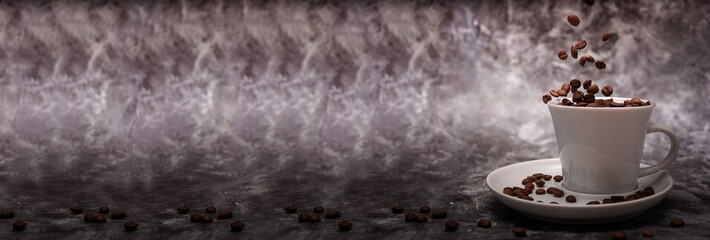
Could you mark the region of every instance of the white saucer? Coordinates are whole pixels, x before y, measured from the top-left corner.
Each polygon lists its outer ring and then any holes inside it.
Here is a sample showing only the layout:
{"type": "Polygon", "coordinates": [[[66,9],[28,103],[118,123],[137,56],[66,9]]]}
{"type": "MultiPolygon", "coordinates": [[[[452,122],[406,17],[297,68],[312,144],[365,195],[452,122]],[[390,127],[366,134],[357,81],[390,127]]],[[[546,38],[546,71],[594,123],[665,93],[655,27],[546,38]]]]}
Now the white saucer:
{"type": "Polygon", "coordinates": [[[628,196],[649,186],[653,187],[655,194],[643,198],[625,202],[593,205],[585,205],[591,201],[601,201],[606,198],[610,198],[612,194],[602,195],[576,193],[564,188],[561,183],[553,180],[546,181],[544,188],[553,187],[559,188],[565,192],[565,196],[574,195],[578,201],[574,203],[566,202],[564,197],[555,197],[551,194],[538,195],[534,193],[530,194],[534,201],[530,201],[507,195],[502,192],[505,187],[522,186],[521,181],[526,177],[536,173],[542,173],[550,175],[562,175],[561,167],[559,158],[550,158],[517,163],[500,168],[488,174],[486,181],[494,196],[504,204],[514,209],[523,215],[531,218],[549,222],[568,224],[591,224],[620,221],[638,216],[645,210],[659,203],[667,194],[672,187],[674,181],[664,170],[638,179],[638,188],[627,193],[613,194],[628,196]],[[549,204],[554,201],[560,204],[549,204]],[[539,200],[544,203],[536,202],[539,200]]]}

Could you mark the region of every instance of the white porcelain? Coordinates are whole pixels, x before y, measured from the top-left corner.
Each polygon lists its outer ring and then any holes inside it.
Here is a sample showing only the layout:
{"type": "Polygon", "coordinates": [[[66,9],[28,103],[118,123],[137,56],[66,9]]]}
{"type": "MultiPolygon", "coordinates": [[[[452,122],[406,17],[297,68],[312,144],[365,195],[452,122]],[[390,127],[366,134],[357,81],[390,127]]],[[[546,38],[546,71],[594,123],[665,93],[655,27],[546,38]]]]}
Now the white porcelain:
{"type": "MultiPolygon", "coordinates": [[[[561,160],[562,174],[565,178],[563,185],[568,189],[578,192],[597,194],[607,194],[627,192],[636,188],[638,178],[660,171],[676,158],[678,151],[678,141],[676,135],[669,129],[657,123],[650,122],[650,116],[655,106],[655,102],[647,106],[633,107],[576,107],[556,105],[556,101],[550,101],[548,105],[554,125],[561,160]],[[639,169],[641,161],[646,134],[653,132],[660,132],[665,134],[669,137],[671,144],[670,150],[664,160],[653,166],[639,169]]],[[[612,98],[617,102],[622,102],[630,98],[612,98]]]]}
{"type": "Polygon", "coordinates": [[[628,196],[649,186],[653,187],[655,194],[647,197],[631,201],[611,204],[585,205],[591,201],[601,201],[606,198],[610,198],[610,194],[583,194],[567,189],[558,182],[552,180],[546,181],[544,188],[553,187],[561,189],[565,192],[565,197],[572,194],[578,200],[574,203],[565,202],[564,197],[555,197],[551,194],[537,195],[533,192],[530,196],[536,200],[530,201],[507,195],[502,192],[504,188],[515,186],[522,187],[521,180],[535,173],[543,173],[551,175],[561,175],[560,158],[550,158],[517,163],[500,168],[490,173],[485,181],[495,197],[507,206],[512,208],[523,215],[531,218],[550,222],[568,224],[593,224],[625,220],[639,215],[645,210],[659,203],[665,197],[672,187],[673,179],[664,171],[657,172],[638,179],[639,188],[626,193],[614,194],[628,196]],[[553,201],[560,204],[549,204],[553,201]]]}

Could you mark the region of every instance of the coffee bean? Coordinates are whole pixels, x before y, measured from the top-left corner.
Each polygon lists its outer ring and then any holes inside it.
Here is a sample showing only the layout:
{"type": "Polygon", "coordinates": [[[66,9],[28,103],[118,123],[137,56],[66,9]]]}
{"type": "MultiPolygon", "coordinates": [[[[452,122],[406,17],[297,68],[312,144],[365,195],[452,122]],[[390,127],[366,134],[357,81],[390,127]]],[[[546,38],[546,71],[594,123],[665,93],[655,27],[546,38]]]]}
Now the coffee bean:
{"type": "Polygon", "coordinates": [[[105,213],[104,214],[109,212],[110,210],[107,206],[103,206],[99,208],[99,212],[101,213],[105,213]]]}
{"type": "Polygon", "coordinates": [[[216,212],[216,208],[213,206],[208,206],[206,209],[206,213],[210,213],[208,214],[214,213],[216,212]]]}
{"type": "Polygon", "coordinates": [[[542,99],[543,103],[547,104],[548,102],[552,100],[552,97],[548,94],[544,94],[542,97],[542,99]]]}
{"type": "MultiPolygon", "coordinates": [[[[571,88],[571,87],[569,83],[564,83],[561,88],[561,89],[567,91],[565,92],[570,92],[571,88]]],[[[544,174],[543,175],[544,177],[544,174]]]]}
{"type": "Polygon", "coordinates": [[[548,180],[552,179],[552,175],[544,175],[542,178],[547,181],[550,181],[548,180]]]}
{"type": "Polygon", "coordinates": [[[567,91],[566,91],[562,89],[558,90],[557,89],[557,94],[560,96],[566,96],[568,95],[567,91]]]}
{"type": "Polygon", "coordinates": [[[124,223],[124,231],[128,232],[132,232],[137,230],[138,224],[133,221],[128,221],[124,223]]]}
{"type": "Polygon", "coordinates": [[[612,239],[615,240],[625,240],[626,238],[626,236],[624,232],[622,231],[617,231],[612,234],[612,239]]]}
{"type": "Polygon", "coordinates": [[[583,58],[588,62],[593,62],[595,61],[593,57],[590,55],[584,55],[583,58]]]}
{"type": "Polygon", "coordinates": [[[582,86],[582,84],[580,80],[578,79],[572,79],[570,82],[570,86],[572,89],[576,89],[582,86]]]}
{"type": "Polygon", "coordinates": [[[298,220],[300,222],[305,222],[309,221],[309,217],[311,216],[307,215],[309,214],[303,213],[299,215],[298,220]]]}
{"type": "Polygon", "coordinates": [[[558,204],[560,203],[554,202],[550,202],[550,204],[558,204]]]}
{"type": "Polygon", "coordinates": [[[27,225],[24,221],[19,220],[12,223],[13,232],[14,231],[21,231],[25,230],[25,229],[27,225]]]}
{"type": "Polygon", "coordinates": [[[191,215],[190,221],[193,222],[200,222],[202,217],[202,216],[198,214],[195,214],[191,215]]]}
{"type": "MultiPolygon", "coordinates": [[[[392,212],[395,213],[403,213],[404,209],[404,207],[398,205],[396,206],[391,207],[392,212]]],[[[511,191],[512,193],[512,188],[511,191]]]]}
{"type": "Polygon", "coordinates": [[[604,199],[603,198],[602,203],[605,204],[615,203],[615,201],[610,199],[604,199]]]}
{"type": "Polygon", "coordinates": [[[70,210],[72,213],[73,214],[79,214],[83,212],[83,208],[79,206],[73,206],[75,207],[71,207],[70,210]]]}
{"type": "Polygon", "coordinates": [[[245,225],[243,222],[239,221],[233,221],[235,222],[231,222],[230,225],[231,230],[235,232],[239,232],[243,230],[245,225]]]}
{"type": "Polygon", "coordinates": [[[296,213],[297,211],[297,207],[293,206],[286,206],[285,209],[286,212],[289,213],[296,213]]]}
{"type": "Polygon", "coordinates": [[[599,103],[594,102],[596,103],[591,103],[586,106],[589,107],[602,107],[604,106],[599,103]]]}
{"type": "Polygon", "coordinates": [[[655,193],[654,189],[650,186],[648,187],[646,187],[643,191],[644,194],[649,196],[655,194],[655,193]]]}
{"type": "Polygon", "coordinates": [[[410,213],[406,215],[405,218],[405,222],[411,222],[415,221],[415,220],[417,216],[417,215],[410,213]]]}
{"type": "Polygon", "coordinates": [[[339,231],[347,231],[351,230],[353,224],[350,222],[346,220],[344,221],[340,221],[338,224],[339,231]]]}
{"type": "Polygon", "coordinates": [[[225,219],[232,218],[233,216],[232,211],[224,210],[226,211],[222,211],[218,214],[217,218],[220,219],[225,219]]]}
{"type": "Polygon", "coordinates": [[[577,59],[578,55],[578,51],[575,45],[572,45],[570,49],[570,53],[573,58],[576,59],[577,59]]]}
{"type": "Polygon", "coordinates": [[[642,237],[648,238],[653,237],[654,237],[655,233],[651,230],[649,229],[647,229],[642,232],[642,237]]]}
{"type": "Polygon", "coordinates": [[[553,191],[553,195],[556,197],[560,197],[564,196],[564,191],[558,189],[554,189],[553,191]]]}
{"type": "Polygon", "coordinates": [[[587,88],[587,92],[593,94],[594,94],[598,93],[599,89],[599,88],[597,84],[592,84],[587,88]]]}
{"type": "Polygon", "coordinates": [[[563,55],[561,56],[560,57],[561,60],[566,60],[568,57],[568,55],[563,55]]]}
{"type": "Polygon", "coordinates": [[[555,190],[557,189],[553,187],[549,187],[548,189],[547,187],[546,193],[553,194],[554,190],[555,190]]]}
{"type": "Polygon", "coordinates": [[[580,57],[579,62],[578,62],[580,66],[584,67],[587,61],[586,58],[587,55],[580,57]]]}
{"type": "Polygon", "coordinates": [[[528,178],[524,178],[526,179],[523,179],[521,183],[522,185],[526,185],[534,181],[535,180],[528,178]]]}
{"type": "Polygon", "coordinates": [[[673,219],[670,223],[670,226],[674,228],[677,228],[682,227],[686,224],[685,223],[682,219],[676,218],[677,219],[673,219]]]}
{"type": "Polygon", "coordinates": [[[592,80],[590,79],[586,79],[583,84],[583,88],[586,89],[590,86],[591,86],[592,82],[592,80]]]}
{"type": "Polygon", "coordinates": [[[571,195],[568,196],[564,199],[568,202],[572,203],[576,202],[576,197],[575,197],[571,195]]]}
{"type": "Polygon", "coordinates": [[[594,6],[592,5],[596,2],[593,0],[583,0],[583,4],[584,3],[590,6],[594,6]]]}
{"type": "Polygon", "coordinates": [[[610,199],[616,201],[622,201],[626,198],[624,196],[614,195],[615,196],[611,196],[610,199]]]}
{"type": "Polygon", "coordinates": [[[610,106],[613,107],[623,107],[624,105],[623,103],[619,103],[615,102],[611,101],[613,102],[610,102],[610,106]]]}
{"type": "Polygon", "coordinates": [[[190,211],[189,207],[185,206],[179,206],[181,207],[177,207],[177,211],[181,214],[185,214],[189,213],[189,209],[190,211]]]}
{"type": "Polygon", "coordinates": [[[567,20],[571,25],[576,27],[577,26],[580,24],[580,20],[579,17],[573,14],[569,14],[571,15],[568,15],[567,20]]]}
{"type": "Polygon", "coordinates": [[[595,102],[596,101],[595,97],[593,93],[589,93],[584,96],[584,101],[590,104],[595,102]]]}
{"type": "Polygon", "coordinates": [[[445,227],[446,231],[453,231],[457,230],[457,229],[459,225],[460,224],[453,220],[450,220],[445,223],[445,227]]]}
{"type": "Polygon", "coordinates": [[[6,210],[1,212],[0,213],[0,219],[6,219],[13,218],[15,214],[14,215],[14,211],[10,210],[6,210]]]}
{"type": "Polygon", "coordinates": [[[651,105],[651,104],[650,100],[648,100],[643,104],[646,105],[651,105]]]}
{"type": "Polygon", "coordinates": [[[213,221],[213,220],[212,216],[208,215],[203,215],[201,218],[201,222],[204,223],[212,223],[213,221]]]}
{"type": "Polygon", "coordinates": [[[602,39],[603,41],[607,41],[608,40],[612,37],[612,33],[611,32],[607,32],[603,34],[602,39]]]}
{"type": "Polygon", "coordinates": [[[632,104],[639,104],[639,105],[643,104],[643,101],[641,99],[637,98],[632,98],[631,101],[632,104]]]}
{"type": "Polygon", "coordinates": [[[512,229],[512,231],[513,232],[515,236],[517,236],[521,237],[526,235],[527,230],[523,228],[516,228],[512,229]]]}
{"type": "Polygon", "coordinates": [[[477,226],[483,228],[490,228],[491,226],[491,222],[489,220],[485,219],[481,219],[477,222],[477,226]]]}
{"type": "Polygon", "coordinates": [[[595,64],[596,68],[601,69],[605,69],[606,67],[606,65],[604,61],[599,60],[599,62],[598,60],[595,64]]]}
{"type": "MultiPolygon", "coordinates": [[[[313,210],[314,213],[321,213],[325,211],[323,210],[325,210],[323,206],[315,206],[313,210]]],[[[391,209],[394,211],[396,206],[391,209]]],[[[403,208],[402,209],[403,211],[403,208]]]]}
{"type": "Polygon", "coordinates": [[[111,215],[111,219],[121,219],[126,217],[126,213],[124,211],[120,210],[118,211],[114,211],[111,215]]]}
{"type": "Polygon", "coordinates": [[[538,189],[534,192],[537,193],[535,194],[542,195],[546,193],[544,189],[538,189]]]}
{"type": "Polygon", "coordinates": [[[432,218],[437,219],[446,218],[447,216],[447,212],[443,210],[439,210],[434,212],[433,211],[432,218]]]}
{"type": "Polygon", "coordinates": [[[590,202],[589,202],[585,205],[597,205],[601,203],[598,201],[592,201],[590,202]]]}
{"type": "Polygon", "coordinates": [[[573,105],[573,104],[569,99],[565,98],[562,100],[563,105],[567,105],[568,106],[573,105]]]}
{"type": "Polygon", "coordinates": [[[625,201],[629,201],[636,200],[636,196],[634,195],[630,195],[628,196],[623,200],[625,201]]]}
{"type": "Polygon", "coordinates": [[[526,192],[522,189],[516,189],[514,190],[513,191],[513,195],[516,196],[526,196],[528,195],[527,192],[526,192]]]}
{"type": "Polygon", "coordinates": [[[613,88],[610,86],[608,85],[603,88],[602,89],[602,94],[605,96],[610,96],[613,92],[613,88]]]}
{"type": "Polygon", "coordinates": [[[88,223],[90,222],[94,222],[96,217],[94,214],[86,214],[84,217],[84,222],[88,223]]]}
{"type": "Polygon", "coordinates": [[[563,176],[559,175],[557,175],[553,177],[554,181],[559,182],[561,182],[563,180],[563,176]]]}
{"type": "Polygon", "coordinates": [[[543,187],[545,185],[545,181],[543,180],[536,180],[535,183],[538,187],[543,187]]]}
{"type": "Polygon", "coordinates": [[[419,223],[422,223],[427,222],[428,218],[424,215],[422,214],[420,214],[416,216],[415,221],[419,223]]]}
{"type": "MultiPolygon", "coordinates": [[[[587,45],[587,44],[586,40],[583,40],[579,41],[579,42],[575,44],[576,49],[579,50],[584,49],[587,45]]],[[[589,55],[584,55],[587,56],[589,55]]]]}
{"type": "Polygon", "coordinates": [[[584,99],[584,93],[580,92],[582,91],[578,91],[573,94],[572,99],[575,102],[582,102],[584,99]]]}
{"type": "MultiPolygon", "coordinates": [[[[423,206],[420,208],[420,212],[423,213],[429,213],[431,210],[432,209],[428,206],[423,206]]],[[[510,189],[511,191],[512,194],[512,189],[510,189]]]]}
{"type": "Polygon", "coordinates": [[[550,89],[550,93],[549,91],[550,95],[552,95],[554,97],[559,97],[559,93],[558,95],[557,90],[552,89],[551,91],[550,89]]]}
{"type": "Polygon", "coordinates": [[[560,50],[558,53],[558,57],[563,60],[565,60],[567,58],[567,54],[564,50],[560,50]],[[564,55],[564,59],[563,57],[564,55]]]}
{"type": "MultiPolygon", "coordinates": [[[[504,194],[511,196],[513,195],[513,189],[509,187],[505,187],[503,191],[504,194]]],[[[423,211],[423,206],[422,209],[423,211]]],[[[429,208],[428,210],[430,210],[429,208]]]]}
{"type": "Polygon", "coordinates": [[[332,210],[328,212],[327,212],[325,216],[328,219],[339,218],[340,216],[340,212],[337,210],[332,210]]]}
{"type": "Polygon", "coordinates": [[[94,222],[99,223],[105,223],[107,219],[106,219],[105,215],[100,215],[102,214],[95,216],[94,222]]]}
{"type": "Polygon", "coordinates": [[[519,196],[520,199],[529,200],[527,201],[532,201],[535,200],[531,197],[527,196],[519,196]]]}

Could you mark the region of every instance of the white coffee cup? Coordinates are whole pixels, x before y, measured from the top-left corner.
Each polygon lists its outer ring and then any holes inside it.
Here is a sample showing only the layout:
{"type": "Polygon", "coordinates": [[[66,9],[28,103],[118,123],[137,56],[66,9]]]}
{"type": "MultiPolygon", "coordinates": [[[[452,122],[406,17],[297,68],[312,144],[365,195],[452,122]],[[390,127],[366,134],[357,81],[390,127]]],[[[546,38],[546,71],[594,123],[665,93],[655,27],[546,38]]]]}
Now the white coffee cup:
{"type": "MultiPolygon", "coordinates": [[[[557,101],[551,101],[547,104],[551,114],[557,140],[564,180],[561,185],[567,189],[579,193],[602,194],[622,193],[632,191],[638,187],[637,182],[638,178],[660,171],[668,165],[676,158],[678,151],[678,141],[676,135],[666,127],[660,124],[650,121],[651,113],[655,107],[655,103],[646,106],[630,107],[577,107],[557,105],[557,101]],[[671,143],[671,148],[664,160],[653,166],[640,168],[646,133],[661,132],[668,136],[671,143]]],[[[622,102],[630,98],[615,98],[614,102],[622,102]]]]}

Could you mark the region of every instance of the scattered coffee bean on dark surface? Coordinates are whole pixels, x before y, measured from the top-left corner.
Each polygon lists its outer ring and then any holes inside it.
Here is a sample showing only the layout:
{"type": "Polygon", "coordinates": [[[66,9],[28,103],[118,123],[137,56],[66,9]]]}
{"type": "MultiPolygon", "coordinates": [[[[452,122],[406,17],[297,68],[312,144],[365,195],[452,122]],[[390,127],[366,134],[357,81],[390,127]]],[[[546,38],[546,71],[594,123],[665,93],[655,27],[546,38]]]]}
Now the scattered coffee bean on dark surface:
{"type": "Polygon", "coordinates": [[[202,217],[202,216],[198,214],[195,214],[191,215],[190,221],[193,222],[200,222],[202,217]]]}
{"type": "Polygon", "coordinates": [[[590,202],[589,202],[585,205],[596,205],[601,203],[598,201],[592,201],[590,202]]]}
{"type": "MultiPolygon", "coordinates": [[[[315,206],[313,210],[314,213],[321,213],[325,211],[324,207],[319,205],[320,206],[315,206]]],[[[394,206],[392,209],[394,210],[394,206]]]]}
{"type": "Polygon", "coordinates": [[[83,208],[79,206],[73,206],[75,207],[71,207],[70,210],[72,213],[73,214],[79,214],[83,212],[83,208]]]}
{"type": "Polygon", "coordinates": [[[608,40],[612,37],[612,33],[611,32],[607,32],[603,34],[602,39],[603,41],[607,41],[608,40]]]}
{"type": "Polygon", "coordinates": [[[512,233],[513,232],[515,236],[517,236],[521,237],[526,235],[527,231],[526,229],[522,228],[518,228],[520,227],[512,229],[512,233]]]}
{"type": "Polygon", "coordinates": [[[552,97],[548,94],[544,94],[542,97],[542,99],[543,103],[547,104],[548,102],[552,100],[552,97]]]}
{"type": "Polygon", "coordinates": [[[13,218],[15,214],[14,215],[14,211],[10,210],[6,210],[1,212],[0,213],[0,219],[6,219],[13,218]]]}
{"type": "MultiPolygon", "coordinates": [[[[431,208],[428,206],[423,206],[420,208],[420,212],[423,213],[427,213],[431,212],[431,208]]],[[[511,195],[512,193],[512,189],[510,189],[511,191],[511,195]]]]}
{"type": "Polygon", "coordinates": [[[450,220],[445,223],[445,229],[448,231],[454,231],[458,229],[459,223],[453,220],[450,220]]]}
{"type": "Polygon", "coordinates": [[[230,223],[230,227],[232,231],[239,232],[243,230],[245,225],[243,222],[239,221],[235,221],[230,223]]]}
{"type": "Polygon", "coordinates": [[[490,228],[492,224],[491,224],[490,220],[486,219],[481,219],[477,222],[477,226],[483,228],[490,228]]]}
{"type": "Polygon", "coordinates": [[[110,210],[107,206],[103,206],[99,208],[99,212],[101,213],[105,213],[103,214],[110,212],[110,210]]]}
{"type": "Polygon", "coordinates": [[[340,212],[337,210],[332,210],[328,212],[327,212],[325,216],[328,219],[339,218],[340,216],[340,212]]]}
{"type": "Polygon", "coordinates": [[[677,218],[675,219],[674,219],[670,222],[670,226],[676,228],[683,227],[685,224],[684,220],[677,218]]]}
{"type": "Polygon", "coordinates": [[[415,221],[415,220],[417,216],[416,214],[408,213],[410,214],[406,214],[405,218],[405,222],[411,222],[415,221]]]}
{"type": "Polygon", "coordinates": [[[577,59],[578,55],[578,51],[575,45],[572,45],[570,49],[570,55],[575,59],[577,59]]]}
{"type": "Polygon", "coordinates": [[[583,0],[584,3],[590,6],[593,6],[595,2],[594,0],[583,0]]]}
{"type": "Polygon", "coordinates": [[[95,217],[94,222],[99,223],[105,223],[107,219],[105,215],[100,214],[95,217]]]}
{"type": "Polygon", "coordinates": [[[222,211],[218,214],[217,218],[220,219],[225,219],[232,218],[233,216],[232,211],[224,210],[226,211],[222,211]]]}
{"type": "Polygon", "coordinates": [[[124,231],[128,232],[132,232],[137,230],[138,224],[133,221],[128,221],[124,223],[124,231]]]}
{"type": "Polygon", "coordinates": [[[208,206],[206,209],[206,213],[210,213],[208,214],[215,213],[217,211],[215,207],[213,206],[208,206]]]}
{"type": "Polygon", "coordinates": [[[126,215],[125,211],[120,210],[118,211],[114,211],[111,215],[111,219],[121,219],[126,217],[126,215]]]}
{"type": "Polygon", "coordinates": [[[647,230],[642,231],[642,237],[648,238],[653,237],[654,237],[655,233],[651,230],[649,229],[645,229],[647,230]]]}
{"type": "Polygon", "coordinates": [[[393,213],[403,213],[404,209],[404,207],[400,206],[394,206],[391,208],[393,213]]]}
{"type": "Polygon", "coordinates": [[[204,223],[212,223],[213,221],[213,220],[212,216],[208,215],[203,215],[201,218],[201,222],[204,223]]]}
{"type": "Polygon", "coordinates": [[[285,209],[286,212],[289,213],[296,213],[297,211],[297,207],[293,206],[286,206],[285,209]]]}
{"type": "Polygon", "coordinates": [[[318,214],[314,214],[309,216],[309,221],[312,223],[316,223],[321,221],[321,219],[319,215],[318,214]]]}
{"type": "Polygon", "coordinates": [[[537,185],[539,187],[543,187],[545,185],[545,181],[543,180],[537,180],[535,181],[535,185],[537,185]]]}
{"type": "Polygon", "coordinates": [[[189,207],[185,206],[179,206],[178,208],[177,206],[177,211],[181,214],[185,214],[189,213],[189,209],[190,211],[189,207]]]}
{"type": "Polygon", "coordinates": [[[86,214],[84,217],[84,222],[88,223],[90,222],[94,222],[96,217],[94,214],[86,214]]]}
{"type": "Polygon", "coordinates": [[[595,62],[595,64],[596,68],[601,69],[605,69],[606,67],[606,65],[604,61],[598,60],[600,61],[595,62]]]}
{"type": "Polygon", "coordinates": [[[554,181],[559,182],[561,182],[563,180],[563,176],[559,175],[557,175],[553,177],[554,181]]]}
{"type": "Polygon", "coordinates": [[[568,15],[567,20],[571,25],[576,27],[577,26],[580,24],[580,20],[579,17],[573,14],[569,14],[571,15],[568,15]]]}
{"type": "Polygon", "coordinates": [[[576,202],[576,197],[575,197],[571,195],[568,196],[564,199],[568,202],[572,203],[576,202]]]}
{"type": "Polygon", "coordinates": [[[615,240],[625,240],[626,238],[626,234],[622,231],[617,231],[612,234],[612,239],[615,240]]]}
{"type": "MultiPolygon", "coordinates": [[[[579,41],[579,42],[575,44],[576,49],[579,50],[584,49],[587,45],[587,44],[586,40],[583,40],[579,41]]],[[[587,54],[586,56],[588,56],[587,54]]]]}
{"type": "Polygon", "coordinates": [[[541,195],[545,194],[547,192],[543,189],[537,189],[535,192],[536,194],[541,195]]]}
{"type": "Polygon", "coordinates": [[[305,222],[309,221],[309,217],[311,217],[307,214],[303,213],[299,215],[298,220],[300,222],[305,222]]]}
{"type": "Polygon", "coordinates": [[[587,88],[587,92],[593,94],[594,94],[598,93],[599,89],[599,88],[597,84],[592,84],[587,88]]]}
{"type": "Polygon", "coordinates": [[[427,219],[426,215],[420,214],[416,216],[415,221],[418,223],[422,223],[427,222],[428,218],[427,219]]]}
{"type": "Polygon", "coordinates": [[[443,210],[439,210],[432,213],[432,218],[437,219],[446,218],[447,216],[447,212],[443,210]]]}
{"type": "Polygon", "coordinates": [[[19,220],[12,223],[13,232],[14,231],[21,231],[25,230],[25,229],[27,225],[24,221],[19,220]]]}
{"type": "Polygon", "coordinates": [[[351,230],[353,224],[350,222],[346,220],[345,221],[341,221],[338,223],[338,227],[340,231],[347,231],[351,230]]]}

